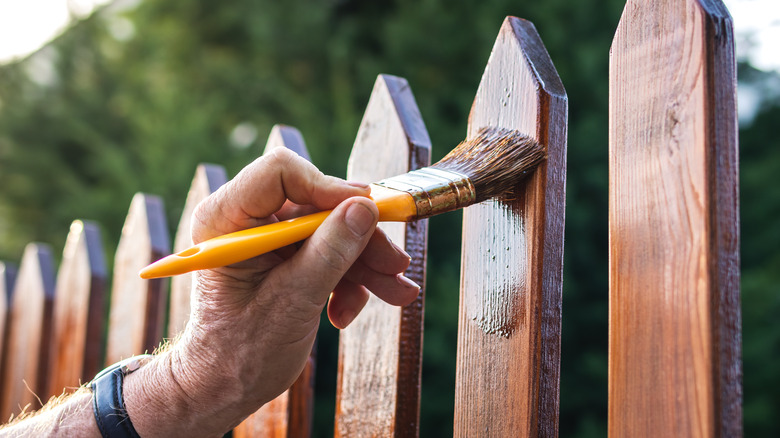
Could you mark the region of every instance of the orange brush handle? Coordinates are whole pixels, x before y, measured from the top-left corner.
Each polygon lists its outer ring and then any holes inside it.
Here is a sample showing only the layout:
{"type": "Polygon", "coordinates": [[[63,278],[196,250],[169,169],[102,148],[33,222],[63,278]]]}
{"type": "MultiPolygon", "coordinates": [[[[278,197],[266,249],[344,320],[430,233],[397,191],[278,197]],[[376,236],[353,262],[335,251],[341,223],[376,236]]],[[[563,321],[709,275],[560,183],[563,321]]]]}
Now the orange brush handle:
{"type": "MultiPolygon", "coordinates": [[[[147,279],[171,276],[202,269],[210,269],[229,265],[264,254],[310,237],[333,210],[328,210],[293,219],[231,233],[208,240],[178,253],[170,255],[144,268],[140,273],[141,277],[147,279]]],[[[379,221],[406,221],[413,220],[417,213],[414,198],[407,193],[372,185],[372,197],[380,212],[379,221]]]]}

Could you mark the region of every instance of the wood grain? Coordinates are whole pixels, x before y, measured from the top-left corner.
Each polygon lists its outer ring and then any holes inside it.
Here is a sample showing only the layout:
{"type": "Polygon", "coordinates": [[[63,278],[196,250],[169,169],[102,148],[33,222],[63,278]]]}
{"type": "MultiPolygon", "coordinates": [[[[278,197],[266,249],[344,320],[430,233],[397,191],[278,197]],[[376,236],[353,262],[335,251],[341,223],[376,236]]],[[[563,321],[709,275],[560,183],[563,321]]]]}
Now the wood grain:
{"type": "Polygon", "coordinates": [[[653,2],[630,0],[626,5],[612,45],[610,64],[610,172],[609,183],[610,295],[609,430],[611,436],[656,436],[733,437],[742,435],[739,285],[739,246],[736,75],[732,24],[727,10],[719,0],[661,0],[653,2]]]}
{"type": "MultiPolygon", "coordinates": [[[[197,168],[186,199],[174,240],[174,252],[179,252],[185,250],[193,245],[191,234],[191,216],[197,205],[227,181],[227,174],[223,166],[212,164],[200,164],[197,168]]],[[[173,339],[184,330],[190,314],[190,295],[192,287],[192,272],[176,276],[171,279],[171,291],[168,330],[168,336],[173,339]]]]}
{"type": "Polygon", "coordinates": [[[166,301],[167,279],[142,280],[138,274],[140,269],[166,255],[170,252],[169,239],[162,200],[157,197],[139,193],[134,196],[122,232],[115,258],[110,311],[109,316],[106,364],[111,364],[134,355],[153,351],[162,340],[166,301]]]}
{"type": "MultiPolygon", "coordinates": [[[[249,438],[253,437],[274,438],[306,438],[311,436],[313,419],[315,370],[316,362],[316,343],[301,374],[291,387],[277,398],[266,404],[236,427],[233,431],[233,438],[249,438]]],[[[299,155],[310,161],[309,154],[301,134],[295,127],[282,125],[275,125],[272,129],[264,150],[264,154],[277,147],[285,147],[294,151],[299,155]]]]}
{"type": "Polygon", "coordinates": [[[468,136],[473,136],[481,127],[494,126],[515,129],[534,137],[547,147],[548,158],[504,199],[489,201],[464,210],[458,344],[457,357],[454,435],[462,437],[497,437],[558,436],[558,422],[562,269],[565,192],[567,114],[567,96],[543,44],[532,23],[508,16],[501,28],[475,97],[469,120],[468,136]]]}
{"type": "Polygon", "coordinates": [[[0,262],[0,394],[5,393],[4,381],[2,377],[8,342],[8,328],[12,294],[16,278],[17,272],[16,266],[10,263],[0,262]]]}
{"type": "Polygon", "coordinates": [[[72,223],[63,252],[63,257],[56,281],[56,301],[53,313],[52,336],[49,367],[50,377],[47,396],[61,395],[63,391],[70,392],[93,378],[101,368],[101,358],[106,317],[104,304],[107,299],[107,269],[100,234],[100,230],[96,224],[77,220],[72,223]]]}
{"type": "MultiPolygon", "coordinates": [[[[426,219],[412,223],[384,223],[380,225],[396,244],[404,248],[412,257],[412,264],[406,272],[407,276],[422,286],[423,290],[415,302],[402,308],[391,306],[372,295],[361,314],[340,334],[335,436],[340,437],[401,436],[418,436],[419,425],[420,382],[425,269],[428,224],[426,219]]],[[[368,183],[430,165],[430,140],[410,88],[405,79],[381,74],[376,82],[361,123],[348,165],[347,178],[368,183]]]]}
{"type": "Polygon", "coordinates": [[[38,396],[46,392],[47,368],[53,303],[55,290],[53,262],[50,248],[46,245],[33,243],[27,245],[20,266],[13,294],[9,316],[9,326],[7,355],[2,378],[4,391],[1,398],[0,417],[4,422],[12,414],[16,415],[25,410],[35,410],[41,406],[38,396]]]}

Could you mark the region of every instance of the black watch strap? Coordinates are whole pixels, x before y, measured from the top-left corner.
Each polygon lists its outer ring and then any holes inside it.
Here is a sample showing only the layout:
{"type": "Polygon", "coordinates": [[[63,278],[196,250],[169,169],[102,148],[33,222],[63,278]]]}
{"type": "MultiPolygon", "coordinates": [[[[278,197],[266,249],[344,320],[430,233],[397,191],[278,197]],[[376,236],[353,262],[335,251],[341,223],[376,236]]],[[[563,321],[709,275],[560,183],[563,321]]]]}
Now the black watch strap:
{"type": "Polygon", "coordinates": [[[140,438],[133,426],[125,407],[123,396],[123,382],[126,375],[134,371],[150,359],[152,355],[143,355],[130,358],[110,366],[99,373],[90,384],[93,394],[92,402],[94,415],[101,434],[104,438],[140,438]]]}

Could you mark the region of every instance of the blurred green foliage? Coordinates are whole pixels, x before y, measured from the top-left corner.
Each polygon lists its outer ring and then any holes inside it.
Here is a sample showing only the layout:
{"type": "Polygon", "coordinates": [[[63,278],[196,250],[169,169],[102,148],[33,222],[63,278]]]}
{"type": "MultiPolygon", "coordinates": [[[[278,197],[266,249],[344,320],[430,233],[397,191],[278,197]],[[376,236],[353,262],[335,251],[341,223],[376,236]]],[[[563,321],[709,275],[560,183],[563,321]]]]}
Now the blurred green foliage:
{"type": "MultiPolygon", "coordinates": [[[[0,259],[19,260],[24,243],[38,239],[62,248],[69,224],[74,218],[93,219],[102,224],[107,255],[113,253],[131,197],[137,190],[157,194],[166,199],[171,229],[177,222],[197,162],[222,163],[231,175],[259,154],[272,124],[287,123],[301,129],[315,163],[327,173],[343,177],[349,152],[377,73],[403,76],[409,81],[434,144],[434,162],[464,136],[469,108],[500,25],[506,14],[533,20],[567,89],[570,106],[560,423],[562,436],[600,437],[606,435],[607,397],[607,199],[608,49],[624,3],[618,0],[594,1],[549,0],[545,2],[409,0],[375,2],[292,0],[277,2],[265,0],[170,0],[157,2],[143,1],[128,10],[104,11],[84,20],[28,60],[0,67],[0,259]]],[[[741,130],[743,295],[745,424],[748,435],[779,436],[780,430],[772,417],[780,411],[780,326],[775,315],[780,314],[780,230],[776,219],[780,214],[780,143],[775,131],[780,118],[780,101],[765,102],[754,122],[741,130]]],[[[451,435],[458,300],[459,214],[432,218],[425,325],[421,436],[451,435]]],[[[319,351],[315,429],[318,436],[331,436],[335,386],[337,331],[323,323],[319,351]]],[[[748,84],[766,83],[766,74],[743,67],[748,84]]]]}

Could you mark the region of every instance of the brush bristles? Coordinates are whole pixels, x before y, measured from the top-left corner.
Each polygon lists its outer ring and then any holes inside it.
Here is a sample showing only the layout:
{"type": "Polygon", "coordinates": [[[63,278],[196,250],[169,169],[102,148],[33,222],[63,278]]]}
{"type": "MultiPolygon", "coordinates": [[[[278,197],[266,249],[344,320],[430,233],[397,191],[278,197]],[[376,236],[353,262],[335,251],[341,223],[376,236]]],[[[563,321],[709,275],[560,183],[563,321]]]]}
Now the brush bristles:
{"type": "Polygon", "coordinates": [[[482,128],[476,137],[463,141],[442,159],[431,167],[457,172],[469,177],[475,189],[477,202],[500,196],[513,188],[528,172],[546,158],[546,149],[533,139],[517,131],[500,128],[482,128]]]}

